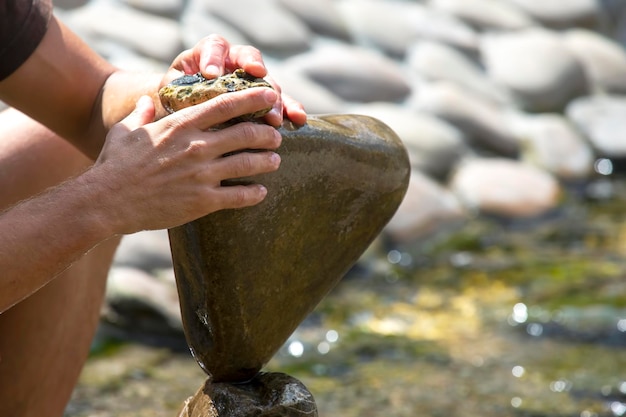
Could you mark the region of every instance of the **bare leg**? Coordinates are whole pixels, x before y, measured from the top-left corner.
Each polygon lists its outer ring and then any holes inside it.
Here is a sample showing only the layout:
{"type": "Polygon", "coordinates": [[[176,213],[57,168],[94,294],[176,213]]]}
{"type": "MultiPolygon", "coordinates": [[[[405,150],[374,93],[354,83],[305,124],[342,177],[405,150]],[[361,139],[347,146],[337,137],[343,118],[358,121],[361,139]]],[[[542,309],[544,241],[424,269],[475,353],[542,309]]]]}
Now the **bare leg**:
{"type": "MultiPolygon", "coordinates": [[[[45,287],[0,315],[0,416],[41,417],[57,417],[62,415],[87,356],[98,321],[108,270],[119,239],[111,239],[95,248],[45,287]]],[[[91,161],[56,135],[12,109],[0,114],[0,210],[77,174],[90,165],[91,161]]],[[[33,242],[33,257],[37,257],[37,242],[33,242]]]]}

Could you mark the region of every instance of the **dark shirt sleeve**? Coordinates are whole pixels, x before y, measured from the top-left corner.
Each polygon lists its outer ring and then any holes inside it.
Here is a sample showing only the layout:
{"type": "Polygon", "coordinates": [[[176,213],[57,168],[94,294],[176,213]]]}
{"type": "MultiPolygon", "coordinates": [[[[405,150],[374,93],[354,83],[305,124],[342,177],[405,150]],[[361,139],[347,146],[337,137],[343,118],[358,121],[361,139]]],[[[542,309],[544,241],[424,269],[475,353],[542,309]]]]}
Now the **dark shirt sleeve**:
{"type": "Polygon", "coordinates": [[[33,52],[39,44],[46,32],[52,12],[51,0],[0,0],[0,81],[7,77],[17,69],[33,52]]]}

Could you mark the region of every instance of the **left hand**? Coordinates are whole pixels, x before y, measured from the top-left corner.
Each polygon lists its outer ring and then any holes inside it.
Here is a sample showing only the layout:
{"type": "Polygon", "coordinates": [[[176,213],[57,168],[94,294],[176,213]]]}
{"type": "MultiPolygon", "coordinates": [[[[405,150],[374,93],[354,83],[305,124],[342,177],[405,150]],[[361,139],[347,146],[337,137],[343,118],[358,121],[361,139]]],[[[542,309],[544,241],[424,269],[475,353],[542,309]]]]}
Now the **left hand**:
{"type": "Polygon", "coordinates": [[[266,68],[259,50],[251,46],[241,45],[232,45],[224,38],[218,35],[211,35],[204,38],[191,49],[184,51],[176,57],[165,75],[161,84],[162,86],[174,79],[186,74],[193,74],[199,72],[206,78],[215,78],[223,74],[232,72],[236,69],[241,68],[255,77],[266,78],[279,94],[279,98],[274,105],[272,109],[265,117],[269,124],[277,127],[281,125],[283,120],[283,115],[296,124],[301,125],[306,123],[307,116],[301,104],[292,98],[282,93],[281,89],[267,74],[266,68]]]}

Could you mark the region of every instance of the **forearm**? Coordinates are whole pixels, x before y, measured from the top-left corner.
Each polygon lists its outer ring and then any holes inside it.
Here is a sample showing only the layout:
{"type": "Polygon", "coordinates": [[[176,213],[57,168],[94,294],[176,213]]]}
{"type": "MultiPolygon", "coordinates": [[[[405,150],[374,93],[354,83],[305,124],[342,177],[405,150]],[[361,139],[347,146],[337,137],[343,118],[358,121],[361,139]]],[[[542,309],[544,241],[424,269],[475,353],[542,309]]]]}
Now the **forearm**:
{"type": "Polygon", "coordinates": [[[21,201],[36,195],[82,173],[91,165],[91,161],[71,145],[40,124],[13,109],[0,112],[0,191],[0,267],[0,312],[48,282],[75,259],[71,250],[62,258],[54,258],[52,251],[65,251],[76,242],[65,241],[66,236],[74,232],[65,221],[73,222],[78,212],[62,218],[53,215],[50,196],[59,196],[57,189],[46,195],[46,204],[37,205],[38,197],[21,205],[16,205],[21,201]],[[47,239],[45,233],[55,227],[62,230],[47,239]],[[5,211],[13,205],[17,211],[5,211]],[[14,287],[19,278],[19,288],[14,287]],[[34,233],[37,240],[31,240],[34,233]],[[23,226],[25,235],[20,232],[23,226]]]}
{"type": "Polygon", "coordinates": [[[0,265],[2,269],[0,276],[0,313],[39,289],[96,245],[113,235],[106,220],[106,212],[97,208],[104,206],[105,190],[88,172],[49,190],[33,198],[23,201],[0,215],[0,265]]]}
{"type": "MultiPolygon", "coordinates": [[[[131,112],[137,99],[142,95],[149,95],[156,99],[162,74],[143,74],[120,71],[99,56],[58,20],[53,18],[48,31],[39,46],[24,64],[10,76],[0,83],[0,99],[33,118],[70,142],[93,160],[97,158],[105,139],[106,133],[110,127],[131,112]]],[[[162,116],[163,112],[157,98],[157,116],[162,116]]]]}

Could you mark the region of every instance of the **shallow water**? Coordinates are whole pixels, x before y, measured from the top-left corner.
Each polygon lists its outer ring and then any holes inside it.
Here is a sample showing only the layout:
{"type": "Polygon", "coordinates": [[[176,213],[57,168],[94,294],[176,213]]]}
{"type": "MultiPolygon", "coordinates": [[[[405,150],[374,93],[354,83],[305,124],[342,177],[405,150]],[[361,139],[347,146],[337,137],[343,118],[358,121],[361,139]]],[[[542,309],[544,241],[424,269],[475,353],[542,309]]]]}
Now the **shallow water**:
{"type": "MultiPolygon", "coordinates": [[[[626,414],[626,187],[616,181],[610,199],[590,200],[573,188],[564,198],[563,208],[541,220],[508,222],[491,218],[477,218],[460,229],[405,249],[375,247],[302,325],[269,364],[267,370],[286,372],[302,380],[315,395],[321,416],[331,417],[475,415],[480,416],[620,416],[626,414]]],[[[204,376],[189,356],[142,346],[123,346],[104,357],[90,359],[66,416],[174,415],[183,400],[201,385],[204,376]],[[107,368],[126,362],[126,370],[107,376],[107,368]]]]}

